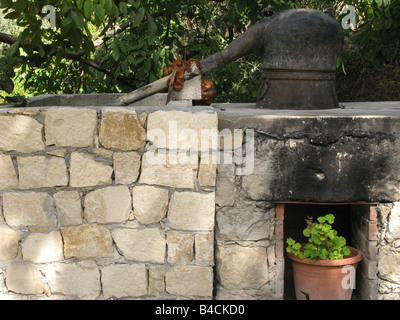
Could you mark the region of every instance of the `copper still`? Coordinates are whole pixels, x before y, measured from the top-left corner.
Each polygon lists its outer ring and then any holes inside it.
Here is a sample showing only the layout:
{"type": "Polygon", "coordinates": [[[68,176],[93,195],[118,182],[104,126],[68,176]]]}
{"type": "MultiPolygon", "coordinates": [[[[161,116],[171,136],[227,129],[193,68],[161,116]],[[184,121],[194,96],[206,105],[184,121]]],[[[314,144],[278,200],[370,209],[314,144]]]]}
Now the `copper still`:
{"type": "Polygon", "coordinates": [[[272,109],[327,109],[339,107],[334,84],[337,58],[343,45],[344,39],[344,33],[341,26],[331,14],[316,10],[302,9],[293,9],[276,13],[267,10],[267,15],[263,20],[251,27],[236,39],[223,50],[201,61],[203,74],[249,54],[257,54],[262,58],[263,76],[263,81],[260,85],[257,101],[257,107],[272,109]]]}

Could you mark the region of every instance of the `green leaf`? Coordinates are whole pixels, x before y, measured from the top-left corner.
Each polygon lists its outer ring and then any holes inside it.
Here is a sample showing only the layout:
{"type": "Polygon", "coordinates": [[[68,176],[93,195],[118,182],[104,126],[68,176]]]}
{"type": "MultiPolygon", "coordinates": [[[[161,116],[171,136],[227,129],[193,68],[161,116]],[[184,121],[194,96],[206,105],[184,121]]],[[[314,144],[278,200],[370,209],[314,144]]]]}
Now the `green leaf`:
{"type": "Polygon", "coordinates": [[[82,16],[79,12],[73,11],[71,11],[71,17],[74,22],[76,26],[76,27],[80,29],[84,27],[85,24],[82,16]]]}
{"type": "Polygon", "coordinates": [[[30,33],[31,32],[29,27],[26,28],[19,34],[18,39],[19,43],[24,43],[24,42],[28,37],[28,36],[30,33]]]}
{"type": "Polygon", "coordinates": [[[11,11],[13,12],[8,12],[10,13],[6,14],[4,18],[7,19],[14,19],[19,16],[19,13],[16,11],[11,11]]]}
{"type": "Polygon", "coordinates": [[[157,26],[153,17],[151,14],[146,13],[147,20],[149,24],[149,28],[150,34],[154,35],[157,31],[157,26]]]}
{"type": "Polygon", "coordinates": [[[107,12],[111,10],[112,8],[112,1],[110,0],[105,0],[105,3],[104,8],[107,12]]]}
{"type": "Polygon", "coordinates": [[[151,59],[147,59],[145,62],[144,69],[144,73],[147,74],[148,74],[149,70],[150,72],[152,60],[151,59]]]}
{"type": "Polygon", "coordinates": [[[316,244],[320,244],[322,243],[322,239],[321,238],[317,236],[314,236],[310,238],[310,241],[316,244]]]}
{"type": "Polygon", "coordinates": [[[294,250],[300,250],[301,248],[301,244],[300,243],[296,243],[292,246],[294,250]]]}
{"type": "Polygon", "coordinates": [[[115,47],[112,52],[112,55],[115,61],[118,61],[120,57],[120,52],[118,47],[115,47]]]}
{"type": "Polygon", "coordinates": [[[335,218],[333,214],[329,214],[325,216],[325,217],[329,224],[333,224],[335,219],[335,218]]]}
{"type": "Polygon", "coordinates": [[[44,57],[45,53],[45,51],[42,44],[40,42],[39,44],[39,55],[42,57],[44,57]]]}
{"type": "Polygon", "coordinates": [[[143,7],[140,7],[138,10],[138,11],[135,16],[134,19],[133,27],[135,27],[139,26],[143,19],[145,14],[145,11],[143,7]]]}
{"type": "Polygon", "coordinates": [[[85,0],[77,0],[77,7],[80,9],[82,9],[84,1],[85,0]]]}
{"type": "Polygon", "coordinates": [[[292,245],[295,244],[295,240],[294,240],[291,238],[287,238],[286,242],[288,245],[292,245]]]}
{"type": "Polygon", "coordinates": [[[65,28],[69,25],[72,24],[73,21],[71,16],[67,16],[66,18],[61,20],[61,25],[64,29],[65,28]]]}
{"type": "Polygon", "coordinates": [[[80,44],[82,40],[82,36],[80,32],[77,30],[75,29],[71,31],[71,35],[70,40],[72,44],[76,46],[80,44]]]}
{"type": "Polygon", "coordinates": [[[27,6],[28,5],[26,0],[19,0],[15,1],[12,7],[18,12],[22,12],[27,6]]]}
{"type": "Polygon", "coordinates": [[[114,72],[114,76],[117,78],[119,76],[120,72],[121,66],[119,65],[114,72]]]}
{"type": "Polygon", "coordinates": [[[0,8],[7,8],[11,7],[13,3],[12,0],[3,0],[1,1],[0,2],[0,8]]]}
{"type": "Polygon", "coordinates": [[[128,11],[126,2],[121,2],[119,5],[121,10],[120,10],[123,15],[126,16],[128,15],[128,11]]]}
{"type": "Polygon", "coordinates": [[[116,19],[119,15],[119,10],[114,1],[112,3],[112,7],[111,11],[108,11],[110,16],[114,16],[116,19]]]}
{"type": "Polygon", "coordinates": [[[321,230],[322,232],[327,233],[331,230],[332,226],[331,228],[331,225],[327,224],[323,224],[325,225],[322,225],[321,230]]]}
{"type": "Polygon", "coordinates": [[[310,237],[312,231],[308,228],[305,228],[303,231],[303,235],[307,237],[310,237]]]}
{"type": "Polygon", "coordinates": [[[8,55],[15,55],[13,54],[17,53],[20,43],[19,45],[19,41],[14,42],[7,50],[6,53],[8,55]]]}
{"type": "Polygon", "coordinates": [[[126,60],[122,62],[121,65],[122,72],[123,72],[125,76],[128,76],[129,74],[129,65],[128,60],[127,62],[126,60]]]}
{"type": "Polygon", "coordinates": [[[99,4],[95,4],[94,6],[94,10],[96,18],[101,22],[104,20],[105,14],[103,7],[102,8],[99,4]]]}
{"type": "Polygon", "coordinates": [[[55,59],[55,64],[57,67],[60,63],[62,59],[62,55],[61,51],[57,51],[57,53],[55,59]]]}
{"type": "Polygon", "coordinates": [[[82,47],[89,56],[90,52],[96,51],[95,50],[95,48],[93,42],[90,38],[85,37],[85,41],[82,43],[82,47]]]}
{"type": "Polygon", "coordinates": [[[93,6],[93,1],[91,0],[86,0],[84,6],[84,14],[87,19],[90,20],[92,16],[94,7],[93,6]]]}
{"type": "Polygon", "coordinates": [[[341,236],[337,238],[337,245],[341,247],[346,245],[346,239],[342,236],[341,236]]]}
{"type": "Polygon", "coordinates": [[[0,89],[3,90],[9,94],[11,94],[14,88],[14,84],[12,80],[11,79],[7,79],[7,80],[0,82],[0,89]]]}
{"type": "Polygon", "coordinates": [[[65,7],[64,5],[61,11],[61,15],[64,16],[71,10],[71,6],[70,8],[67,4],[65,7]]]}

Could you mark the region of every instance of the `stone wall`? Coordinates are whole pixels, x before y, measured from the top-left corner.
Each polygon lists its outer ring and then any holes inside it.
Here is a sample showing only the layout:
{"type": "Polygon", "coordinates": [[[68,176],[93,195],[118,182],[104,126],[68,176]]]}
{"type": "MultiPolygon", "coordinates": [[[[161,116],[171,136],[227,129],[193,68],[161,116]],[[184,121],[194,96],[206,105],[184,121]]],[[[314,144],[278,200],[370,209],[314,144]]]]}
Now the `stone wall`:
{"type": "Polygon", "coordinates": [[[100,107],[113,99],[110,95],[93,95],[84,99],[76,95],[34,98],[28,107],[15,109],[3,107],[0,113],[0,298],[15,299],[282,299],[284,294],[284,203],[364,203],[352,218],[356,246],[362,250],[364,258],[358,273],[359,297],[365,299],[400,299],[400,209],[400,127],[399,106],[386,103],[375,106],[351,104],[344,109],[303,111],[254,109],[254,105],[214,105],[210,107],[156,107],[154,103],[125,107],[100,107]]]}
{"type": "Polygon", "coordinates": [[[216,187],[216,273],[217,280],[216,293],[216,299],[267,299],[276,298],[275,281],[271,281],[276,275],[275,240],[275,205],[262,201],[255,202],[246,198],[241,189],[241,182],[244,176],[238,174],[237,169],[242,168],[246,159],[250,161],[250,156],[246,151],[246,131],[236,131],[233,143],[221,146],[216,187]]]}
{"type": "Polygon", "coordinates": [[[210,108],[202,108],[179,110],[155,108],[36,107],[16,109],[1,109],[0,121],[0,298],[8,299],[91,299],[138,298],[142,299],[189,298],[210,299],[213,293],[215,185],[216,166],[207,161],[211,150],[217,145],[217,114],[210,108]],[[201,129],[207,134],[203,140],[187,139],[189,133],[200,138],[201,129]]]}
{"type": "Polygon", "coordinates": [[[324,111],[260,110],[247,105],[214,105],[218,112],[220,130],[228,130],[243,134],[243,144],[232,145],[229,149],[221,148],[221,159],[236,157],[236,161],[219,164],[217,169],[216,202],[216,298],[221,299],[282,299],[284,292],[284,227],[284,203],[347,203],[361,209],[349,218],[354,230],[356,247],[362,251],[364,259],[358,270],[358,297],[364,299],[399,299],[400,249],[399,223],[400,177],[400,129],[399,104],[366,104],[346,104],[347,108],[324,111]],[[243,175],[237,174],[250,166],[251,162],[253,168],[243,175]]]}
{"type": "Polygon", "coordinates": [[[380,203],[376,205],[368,206],[357,206],[352,222],[354,242],[356,246],[364,255],[357,272],[357,281],[358,285],[357,290],[358,297],[363,300],[400,300],[400,294],[400,202],[392,203],[380,203]]]}
{"type": "MultiPolygon", "coordinates": [[[[378,206],[378,225],[379,227],[377,253],[377,262],[376,266],[377,270],[376,284],[377,288],[376,298],[384,300],[400,300],[400,202],[382,204],[378,206]]],[[[369,293],[371,292],[376,292],[376,290],[370,290],[369,293]]]]}

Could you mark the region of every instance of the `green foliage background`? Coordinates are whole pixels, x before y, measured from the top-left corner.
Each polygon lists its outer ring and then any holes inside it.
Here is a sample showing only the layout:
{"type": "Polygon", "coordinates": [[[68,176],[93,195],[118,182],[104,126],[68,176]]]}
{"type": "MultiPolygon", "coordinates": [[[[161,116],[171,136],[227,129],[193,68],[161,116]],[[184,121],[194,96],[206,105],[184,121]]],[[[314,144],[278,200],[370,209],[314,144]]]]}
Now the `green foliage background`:
{"type": "MultiPolygon", "coordinates": [[[[291,8],[305,7],[323,10],[332,6],[337,6],[337,18],[339,22],[343,15],[339,12],[346,3],[356,6],[358,18],[356,31],[346,31],[346,44],[338,65],[337,80],[338,95],[340,101],[363,100],[400,100],[399,78],[400,1],[372,0],[331,1],[327,0],[272,0],[268,1],[254,0],[146,0],[77,0],[0,0],[0,32],[14,36],[16,40],[13,44],[0,44],[0,97],[24,95],[29,96],[47,93],[95,93],[128,92],[160,78],[165,70],[174,59],[204,58],[225,48],[236,36],[261,19],[261,9],[271,5],[278,11],[291,8]],[[53,5],[56,11],[56,27],[52,29],[42,28],[42,21],[47,12],[41,12],[44,5],[53,5]]],[[[208,78],[214,82],[217,90],[217,101],[232,102],[255,102],[261,75],[261,62],[257,56],[248,56],[211,73],[208,78]]]]}

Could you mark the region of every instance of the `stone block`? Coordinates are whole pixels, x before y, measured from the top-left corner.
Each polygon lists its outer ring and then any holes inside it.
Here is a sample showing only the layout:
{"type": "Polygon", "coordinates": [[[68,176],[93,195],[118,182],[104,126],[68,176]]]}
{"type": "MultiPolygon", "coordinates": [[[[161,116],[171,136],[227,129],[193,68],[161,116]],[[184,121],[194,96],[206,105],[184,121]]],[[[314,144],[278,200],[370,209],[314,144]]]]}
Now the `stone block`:
{"type": "Polygon", "coordinates": [[[166,210],[168,205],[168,190],[151,186],[135,186],[132,190],[132,200],[134,211],[134,217],[142,224],[148,224],[152,223],[157,222],[164,218],[166,214],[166,210]]]}
{"type": "Polygon", "coordinates": [[[96,161],[92,155],[82,153],[78,152],[72,152],[71,156],[70,173],[70,185],[73,187],[78,187],[95,186],[111,184],[112,179],[111,178],[113,171],[112,167],[102,163],[96,161]]]}
{"type": "Polygon", "coordinates": [[[84,212],[84,216],[88,223],[119,223],[127,220],[132,209],[131,202],[131,196],[127,186],[112,186],[96,190],[89,193],[85,196],[84,205],[85,209],[84,212]]]}
{"type": "Polygon", "coordinates": [[[66,149],[62,148],[58,149],[56,149],[47,151],[45,152],[49,155],[56,156],[58,157],[65,158],[65,155],[66,157],[68,151],[66,149]]]}
{"type": "Polygon", "coordinates": [[[175,192],[172,196],[167,217],[171,228],[176,230],[195,231],[211,231],[214,227],[215,205],[215,193],[199,193],[187,191],[175,192]]]}
{"type": "Polygon", "coordinates": [[[21,263],[13,262],[9,264],[8,263],[6,271],[7,272],[6,283],[7,289],[16,293],[25,294],[42,294],[43,290],[42,276],[39,270],[34,266],[30,264],[21,263]]]}
{"type": "Polygon", "coordinates": [[[42,136],[43,125],[34,119],[28,116],[19,115],[13,116],[8,116],[0,115],[0,132],[2,133],[0,136],[0,151],[14,151],[26,153],[35,152],[44,150],[45,146],[42,136]]]}
{"type": "MultiPolygon", "coordinates": [[[[236,196],[235,191],[235,164],[218,164],[217,168],[216,189],[216,204],[221,207],[226,206],[231,206],[234,204],[236,196]]],[[[220,157],[229,156],[232,160],[232,153],[228,153],[224,152],[226,153],[221,153],[220,157]]]]}
{"type": "Polygon", "coordinates": [[[160,232],[157,228],[151,228],[138,230],[132,229],[119,228],[112,231],[112,236],[117,247],[122,254],[129,260],[141,262],[150,262],[163,264],[165,259],[166,246],[166,242],[160,232]]]}
{"type": "MultiPolygon", "coordinates": [[[[114,152],[111,150],[99,147],[97,147],[92,149],[93,154],[98,155],[105,158],[110,158],[112,157],[114,152]]],[[[96,145],[98,145],[98,141],[96,141],[96,145]]]]}
{"type": "Polygon", "coordinates": [[[39,115],[41,111],[39,110],[41,109],[31,108],[24,108],[22,114],[27,115],[31,115],[35,116],[39,115]]]}
{"type": "Polygon", "coordinates": [[[388,226],[386,234],[386,240],[390,242],[396,239],[400,239],[400,202],[395,202],[393,207],[390,212],[390,214],[388,220],[388,226]]]}
{"type": "Polygon", "coordinates": [[[53,145],[65,147],[88,147],[93,145],[95,136],[97,131],[97,111],[93,109],[67,108],[63,107],[61,108],[47,109],[45,113],[45,127],[46,145],[53,145]]]}
{"type": "Polygon", "coordinates": [[[148,134],[148,138],[157,148],[194,150],[203,151],[217,150],[218,146],[218,121],[216,113],[200,112],[192,112],[173,110],[167,111],[159,110],[148,115],[147,130],[148,134]]]}
{"type": "Polygon", "coordinates": [[[82,211],[81,200],[78,191],[60,191],[52,195],[55,201],[57,212],[59,225],[62,226],[78,225],[82,223],[82,211]]]}
{"type": "Polygon", "coordinates": [[[110,232],[106,226],[94,224],[83,224],[85,225],[65,227],[61,228],[61,232],[64,243],[64,255],[66,259],[72,258],[74,257],[78,259],[97,258],[112,257],[112,240],[110,232]]]}
{"type": "Polygon", "coordinates": [[[113,157],[113,162],[115,177],[115,184],[129,184],[134,183],[138,179],[141,162],[141,156],[137,152],[133,151],[131,152],[114,152],[113,157]]]}
{"type": "MultiPolygon", "coordinates": [[[[281,158],[278,154],[278,150],[286,150],[285,147],[284,142],[280,141],[268,141],[264,146],[263,144],[262,153],[260,150],[260,155],[256,155],[254,162],[254,169],[252,173],[248,175],[243,175],[242,180],[242,187],[248,197],[253,200],[268,200],[272,198],[271,195],[275,188],[277,188],[278,184],[273,182],[277,179],[278,174],[273,163],[276,163],[276,157],[281,158]]],[[[294,151],[289,148],[288,147],[287,152],[294,151]]],[[[279,175],[283,176],[283,173],[279,171],[279,175]]],[[[296,173],[292,173],[293,176],[296,173]]]]}
{"type": "Polygon", "coordinates": [[[241,147],[242,147],[243,141],[243,130],[241,129],[235,129],[233,130],[225,128],[219,132],[219,149],[222,150],[235,150],[241,147]]]}
{"type": "Polygon", "coordinates": [[[13,259],[17,256],[18,248],[18,243],[20,238],[18,232],[12,229],[5,226],[0,226],[0,260],[9,260],[13,259]]]}
{"type": "Polygon", "coordinates": [[[217,232],[217,236],[218,240],[226,241],[234,240],[257,241],[270,238],[270,233],[269,235],[271,225],[269,217],[274,216],[274,208],[267,211],[257,207],[253,204],[244,203],[234,207],[225,207],[220,209],[216,214],[217,232]]]}
{"type": "Polygon", "coordinates": [[[169,231],[167,234],[168,258],[167,260],[169,263],[182,264],[190,264],[193,258],[193,248],[194,238],[192,234],[185,234],[174,231],[169,231]]]}
{"type": "Polygon", "coordinates": [[[158,296],[156,295],[161,295],[165,293],[165,271],[163,266],[153,266],[149,268],[149,295],[158,296]]]}
{"type": "Polygon", "coordinates": [[[201,157],[200,162],[198,176],[198,180],[201,186],[211,186],[209,187],[215,186],[216,180],[217,157],[216,155],[211,154],[207,154],[207,155],[201,157]]]}
{"type": "Polygon", "coordinates": [[[19,185],[21,189],[29,189],[46,187],[67,186],[68,184],[68,177],[66,164],[64,159],[57,157],[35,156],[30,156],[26,157],[17,157],[19,176],[19,185]]]}
{"type": "Polygon", "coordinates": [[[64,259],[63,252],[63,244],[61,236],[59,231],[53,231],[47,234],[43,233],[35,233],[29,234],[27,238],[23,241],[22,246],[22,255],[24,261],[28,261],[34,263],[44,263],[62,260],[64,259]]]}
{"type": "Polygon", "coordinates": [[[9,189],[18,187],[18,181],[16,171],[12,162],[11,156],[7,155],[2,155],[4,154],[0,155],[0,189],[9,189]]]}
{"type": "Polygon", "coordinates": [[[145,264],[119,264],[117,265],[111,265],[104,267],[101,271],[101,279],[104,298],[107,299],[113,298],[136,297],[142,296],[147,294],[147,272],[145,264]]]}
{"type": "Polygon", "coordinates": [[[5,285],[4,276],[4,270],[2,269],[0,269],[0,296],[1,298],[1,293],[6,291],[7,290],[5,285]]]}
{"type": "Polygon", "coordinates": [[[24,193],[5,193],[3,196],[3,211],[4,217],[8,225],[12,227],[27,227],[34,226],[47,227],[51,228],[56,226],[55,206],[54,199],[48,194],[44,192],[28,192],[24,193]]]}
{"type": "Polygon", "coordinates": [[[195,237],[195,260],[197,264],[200,264],[213,266],[214,264],[214,235],[212,234],[196,234],[195,237]]]}
{"type": "Polygon", "coordinates": [[[217,278],[219,282],[224,288],[231,289],[257,289],[261,287],[269,281],[266,249],[262,247],[243,247],[238,245],[222,246],[216,246],[216,266],[217,278]]]}
{"type": "Polygon", "coordinates": [[[380,278],[400,285],[400,252],[392,250],[388,247],[380,247],[378,255],[378,274],[380,278]]]}
{"type": "Polygon", "coordinates": [[[269,266],[273,266],[275,264],[276,260],[275,247],[273,246],[267,248],[267,256],[268,264],[269,266]]]}
{"type": "Polygon", "coordinates": [[[169,294],[185,296],[211,297],[213,289],[213,271],[211,267],[207,267],[190,265],[191,266],[173,266],[166,274],[166,290],[169,294]]]}
{"type": "Polygon", "coordinates": [[[201,85],[201,76],[194,76],[193,78],[185,80],[183,88],[179,91],[175,90],[172,91],[171,100],[175,100],[179,101],[184,100],[202,100],[201,85]]]}
{"type": "Polygon", "coordinates": [[[197,154],[188,155],[184,154],[185,161],[180,161],[177,154],[167,154],[160,151],[157,153],[151,151],[147,151],[143,156],[142,161],[141,175],[139,181],[140,183],[147,184],[166,186],[174,188],[181,188],[194,189],[194,180],[197,175],[198,165],[198,158],[197,154]]]}
{"type": "Polygon", "coordinates": [[[100,272],[95,262],[88,260],[72,263],[54,263],[46,265],[43,269],[52,294],[61,294],[75,299],[90,300],[98,299],[101,291],[100,276],[100,272]]]}
{"type": "Polygon", "coordinates": [[[134,110],[128,110],[121,108],[113,108],[109,109],[105,108],[102,111],[102,117],[99,135],[99,141],[105,148],[109,149],[113,148],[123,150],[137,150],[144,147],[146,139],[146,130],[141,125],[134,110]]]}

